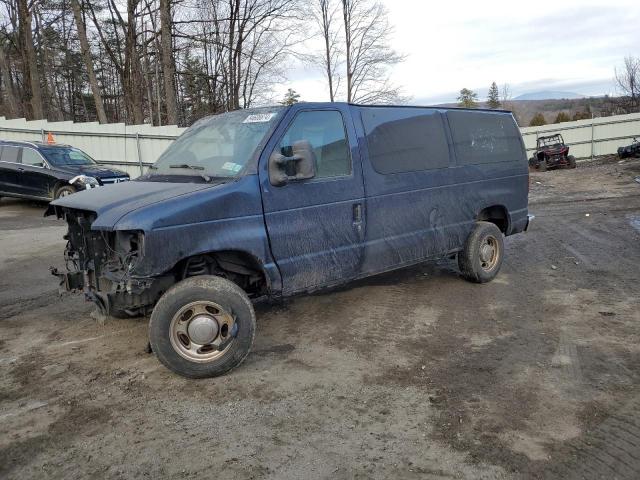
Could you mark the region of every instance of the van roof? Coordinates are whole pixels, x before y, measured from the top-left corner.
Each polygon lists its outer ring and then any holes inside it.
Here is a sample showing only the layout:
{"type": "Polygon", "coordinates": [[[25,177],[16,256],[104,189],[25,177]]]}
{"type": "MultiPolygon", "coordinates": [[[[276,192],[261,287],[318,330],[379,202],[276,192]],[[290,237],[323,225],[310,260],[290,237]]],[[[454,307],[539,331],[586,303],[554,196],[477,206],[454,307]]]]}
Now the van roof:
{"type": "Polygon", "coordinates": [[[302,101],[294,105],[299,105],[323,107],[329,107],[333,105],[346,105],[363,108],[414,108],[416,109],[425,108],[444,110],[476,111],[498,113],[513,113],[509,110],[481,108],[471,108],[437,105],[414,105],[396,104],[392,105],[380,104],[365,104],[342,102],[306,102],[302,101]]]}

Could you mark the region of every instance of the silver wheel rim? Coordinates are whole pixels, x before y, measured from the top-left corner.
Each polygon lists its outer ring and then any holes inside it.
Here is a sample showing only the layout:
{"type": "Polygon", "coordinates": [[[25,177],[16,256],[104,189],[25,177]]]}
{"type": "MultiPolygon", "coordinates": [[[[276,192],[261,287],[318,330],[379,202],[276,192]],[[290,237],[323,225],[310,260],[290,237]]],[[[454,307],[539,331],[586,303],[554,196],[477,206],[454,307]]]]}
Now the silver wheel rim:
{"type": "Polygon", "coordinates": [[[235,319],[230,313],[214,302],[206,301],[196,301],[183,306],[172,318],[170,326],[170,341],[172,346],[177,353],[188,361],[200,363],[205,363],[213,361],[224,355],[234,342],[233,334],[235,319]]]}
{"type": "Polygon", "coordinates": [[[498,263],[500,252],[498,240],[492,235],[488,235],[483,240],[480,246],[479,252],[481,267],[486,271],[491,271],[498,263]]]}
{"type": "Polygon", "coordinates": [[[59,197],[65,197],[73,193],[68,190],[64,190],[60,192],[59,197]]]}

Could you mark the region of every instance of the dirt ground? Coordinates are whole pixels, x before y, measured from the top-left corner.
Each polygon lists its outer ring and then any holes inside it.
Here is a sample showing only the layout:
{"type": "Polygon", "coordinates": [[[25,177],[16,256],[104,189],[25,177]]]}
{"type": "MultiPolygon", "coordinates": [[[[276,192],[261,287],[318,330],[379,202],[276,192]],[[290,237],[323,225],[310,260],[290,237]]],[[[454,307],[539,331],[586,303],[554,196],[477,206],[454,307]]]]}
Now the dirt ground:
{"type": "Polygon", "coordinates": [[[338,291],[294,299],[280,306],[259,305],[255,350],[241,367],[223,378],[198,381],[183,379],[167,371],[146,350],[147,319],[109,320],[102,326],[90,317],[92,306],[76,296],[58,296],[56,281],[48,272],[49,265],[61,267],[64,227],[58,220],[42,217],[43,205],[0,199],[0,478],[223,478],[227,479],[372,478],[387,479],[640,478],[640,185],[633,180],[640,174],[640,160],[583,162],[575,169],[532,174],[530,211],[537,216],[528,233],[507,238],[507,259],[497,280],[480,286],[462,281],[452,261],[417,267],[369,279],[338,291]]]}

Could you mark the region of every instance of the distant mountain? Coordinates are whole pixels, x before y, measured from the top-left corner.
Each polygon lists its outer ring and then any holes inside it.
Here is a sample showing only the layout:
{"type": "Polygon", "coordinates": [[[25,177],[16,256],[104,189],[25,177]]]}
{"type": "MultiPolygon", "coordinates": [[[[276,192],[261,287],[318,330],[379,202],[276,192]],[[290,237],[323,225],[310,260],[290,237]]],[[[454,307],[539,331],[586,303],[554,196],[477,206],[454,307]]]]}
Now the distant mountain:
{"type": "Polygon", "coordinates": [[[537,92],[531,92],[520,95],[514,98],[514,100],[537,100],[560,99],[575,99],[586,98],[585,96],[572,92],[550,91],[541,91],[537,92]]]}

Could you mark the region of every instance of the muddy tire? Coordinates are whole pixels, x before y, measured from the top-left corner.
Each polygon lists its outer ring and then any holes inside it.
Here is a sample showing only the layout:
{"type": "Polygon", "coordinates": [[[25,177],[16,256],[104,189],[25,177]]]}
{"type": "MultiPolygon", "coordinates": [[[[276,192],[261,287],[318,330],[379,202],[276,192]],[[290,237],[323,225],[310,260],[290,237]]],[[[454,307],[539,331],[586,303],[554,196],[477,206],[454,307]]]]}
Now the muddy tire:
{"type": "Polygon", "coordinates": [[[576,160],[574,156],[573,155],[569,155],[567,159],[568,159],[568,166],[571,170],[572,169],[576,168],[576,160]]]}
{"type": "Polygon", "coordinates": [[[54,199],[58,199],[65,196],[70,195],[77,192],[76,188],[71,185],[62,185],[62,186],[58,188],[55,192],[54,197],[54,199]]]}
{"type": "Polygon", "coordinates": [[[235,284],[223,278],[212,276],[198,276],[186,279],[173,286],[160,299],[152,312],[149,328],[149,340],[153,351],[162,364],[177,374],[191,378],[204,378],[222,375],[241,364],[248,354],[254,341],[256,323],[254,309],[245,292],[235,284]]]}
{"type": "Polygon", "coordinates": [[[499,228],[494,224],[489,222],[479,221],[467,239],[465,243],[463,251],[458,254],[458,263],[462,276],[469,281],[477,283],[485,283],[491,281],[499,272],[504,256],[504,246],[503,235],[499,228]]]}
{"type": "Polygon", "coordinates": [[[544,172],[547,171],[547,163],[546,159],[543,159],[538,162],[538,169],[540,172],[544,172]]]}

